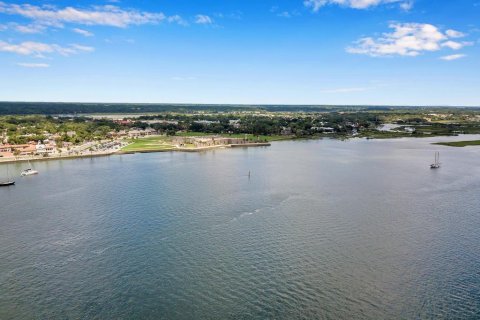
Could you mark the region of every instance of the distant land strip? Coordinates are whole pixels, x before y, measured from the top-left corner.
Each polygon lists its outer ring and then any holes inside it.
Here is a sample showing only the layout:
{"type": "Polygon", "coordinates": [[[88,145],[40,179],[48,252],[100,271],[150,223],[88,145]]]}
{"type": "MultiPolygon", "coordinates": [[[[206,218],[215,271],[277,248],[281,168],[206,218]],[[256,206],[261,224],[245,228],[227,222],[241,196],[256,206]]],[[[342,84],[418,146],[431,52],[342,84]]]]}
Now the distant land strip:
{"type": "Polygon", "coordinates": [[[443,110],[448,109],[476,111],[480,110],[480,107],[461,107],[433,106],[429,107],[423,106],[400,106],[336,105],[254,105],[228,104],[173,104],[163,103],[159,104],[139,103],[77,103],[55,102],[0,102],[0,115],[26,115],[39,114],[48,115],[71,114],[106,114],[125,113],[129,114],[148,113],[174,112],[189,113],[202,111],[219,112],[249,111],[284,112],[341,112],[382,111],[405,110],[443,110]]]}
{"type": "Polygon", "coordinates": [[[460,147],[475,146],[479,146],[480,144],[480,140],[474,140],[472,141],[465,141],[447,142],[443,142],[433,143],[436,145],[440,145],[454,147],[460,147]]]}

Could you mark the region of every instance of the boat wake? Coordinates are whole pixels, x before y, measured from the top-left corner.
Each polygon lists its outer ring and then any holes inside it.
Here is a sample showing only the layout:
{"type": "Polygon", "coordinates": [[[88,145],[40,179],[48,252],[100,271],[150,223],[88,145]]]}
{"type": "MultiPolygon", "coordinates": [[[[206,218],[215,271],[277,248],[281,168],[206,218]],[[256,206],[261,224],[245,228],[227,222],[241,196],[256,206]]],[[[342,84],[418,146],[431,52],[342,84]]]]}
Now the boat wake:
{"type": "Polygon", "coordinates": [[[231,222],[234,222],[247,217],[250,216],[266,211],[270,210],[274,210],[278,208],[285,203],[293,199],[298,197],[298,194],[293,194],[285,197],[276,204],[255,209],[255,210],[251,211],[247,211],[242,213],[238,216],[232,219],[231,222]]]}

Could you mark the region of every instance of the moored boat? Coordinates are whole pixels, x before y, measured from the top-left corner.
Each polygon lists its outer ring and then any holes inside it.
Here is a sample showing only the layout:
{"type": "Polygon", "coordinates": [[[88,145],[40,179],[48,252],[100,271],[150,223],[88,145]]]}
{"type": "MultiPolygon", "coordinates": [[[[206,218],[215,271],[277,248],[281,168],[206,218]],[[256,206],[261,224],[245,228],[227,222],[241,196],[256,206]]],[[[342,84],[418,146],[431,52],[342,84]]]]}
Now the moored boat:
{"type": "Polygon", "coordinates": [[[21,174],[21,176],[26,176],[38,174],[38,171],[34,170],[30,168],[23,170],[21,174]]]}
{"type": "Polygon", "coordinates": [[[10,179],[9,174],[9,167],[7,164],[7,180],[5,181],[0,181],[0,187],[11,186],[15,184],[15,181],[10,179]]]}
{"type": "Polygon", "coordinates": [[[436,152],[435,155],[435,162],[432,164],[430,166],[431,169],[439,169],[440,167],[439,156],[440,158],[439,152],[436,152]]]}
{"type": "Polygon", "coordinates": [[[35,175],[39,173],[39,172],[33,169],[30,163],[30,161],[28,161],[29,166],[30,167],[26,169],[21,172],[21,176],[26,176],[35,175]]]}

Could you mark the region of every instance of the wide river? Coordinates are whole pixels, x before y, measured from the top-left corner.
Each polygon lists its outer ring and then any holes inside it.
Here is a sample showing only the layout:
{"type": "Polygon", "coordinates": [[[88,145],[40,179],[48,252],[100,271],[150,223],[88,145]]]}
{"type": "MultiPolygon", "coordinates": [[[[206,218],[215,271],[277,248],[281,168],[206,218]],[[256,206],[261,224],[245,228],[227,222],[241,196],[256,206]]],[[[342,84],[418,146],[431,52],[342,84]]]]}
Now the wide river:
{"type": "MultiPolygon", "coordinates": [[[[40,175],[17,179],[16,187],[0,188],[0,319],[354,319],[480,319],[480,147],[454,148],[431,145],[431,141],[480,138],[472,136],[455,138],[339,141],[333,140],[276,142],[271,147],[215,150],[202,153],[169,153],[141,154],[33,163],[40,175]],[[440,151],[442,166],[438,171],[429,168],[436,150],[440,151]]],[[[25,164],[16,164],[9,167],[17,176],[25,164]]],[[[5,176],[7,166],[1,165],[0,176],[5,176]]]]}

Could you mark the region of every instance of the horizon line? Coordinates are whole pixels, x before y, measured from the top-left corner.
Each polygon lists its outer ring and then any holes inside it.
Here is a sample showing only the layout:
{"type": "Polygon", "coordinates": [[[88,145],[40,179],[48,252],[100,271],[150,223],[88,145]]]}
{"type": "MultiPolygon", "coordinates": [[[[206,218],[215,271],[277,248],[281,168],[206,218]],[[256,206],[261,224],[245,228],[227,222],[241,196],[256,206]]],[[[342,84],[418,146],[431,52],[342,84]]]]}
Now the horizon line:
{"type": "Polygon", "coordinates": [[[427,108],[431,107],[442,108],[480,108],[480,105],[437,105],[433,104],[425,105],[395,104],[307,104],[275,103],[268,103],[264,104],[260,103],[198,103],[166,102],[100,102],[102,101],[94,102],[64,101],[24,101],[16,100],[12,101],[6,100],[0,100],[0,104],[9,103],[24,103],[33,104],[38,103],[44,104],[48,103],[57,104],[99,104],[122,105],[134,104],[141,105],[161,105],[184,106],[242,106],[246,107],[271,106],[300,107],[308,106],[309,107],[389,107],[393,108],[397,107],[404,108],[427,108]]]}

